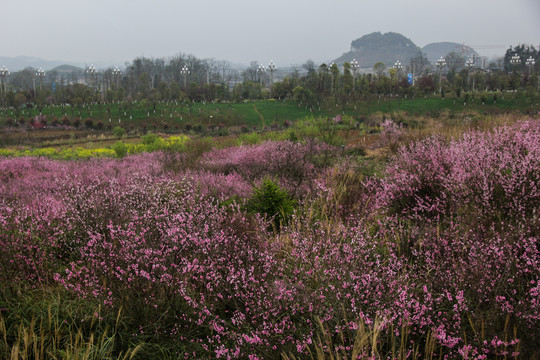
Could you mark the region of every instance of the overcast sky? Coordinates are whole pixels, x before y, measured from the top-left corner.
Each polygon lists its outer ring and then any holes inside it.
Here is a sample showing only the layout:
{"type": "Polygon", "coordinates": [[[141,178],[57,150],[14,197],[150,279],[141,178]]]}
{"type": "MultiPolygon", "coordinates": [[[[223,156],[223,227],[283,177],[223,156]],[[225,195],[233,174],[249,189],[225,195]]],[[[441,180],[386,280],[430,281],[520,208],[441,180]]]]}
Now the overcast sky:
{"type": "Polygon", "coordinates": [[[191,54],[200,58],[211,58],[247,64],[253,60],[267,64],[271,59],[278,65],[302,64],[309,59],[319,62],[334,59],[350,49],[351,41],[374,31],[400,33],[421,47],[433,42],[446,41],[458,42],[475,47],[481,55],[503,54],[508,47],[520,43],[540,45],[540,0],[336,0],[330,1],[308,0],[19,0],[2,0],[0,6],[0,56],[29,56],[47,59],[83,62],[112,61],[122,65],[138,56],[155,57],[168,57],[180,53],[191,54]]]}

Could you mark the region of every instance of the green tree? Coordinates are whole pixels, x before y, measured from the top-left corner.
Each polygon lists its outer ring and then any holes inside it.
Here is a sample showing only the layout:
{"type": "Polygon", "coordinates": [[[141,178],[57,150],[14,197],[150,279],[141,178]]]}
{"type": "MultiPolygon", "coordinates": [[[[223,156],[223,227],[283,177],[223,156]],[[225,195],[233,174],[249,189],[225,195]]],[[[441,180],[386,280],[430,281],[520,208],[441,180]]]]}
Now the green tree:
{"type": "Polygon", "coordinates": [[[312,105],[315,99],[315,98],[312,91],[301,86],[296,86],[293,90],[293,97],[295,101],[298,101],[304,104],[308,105],[312,105]]]}
{"type": "Polygon", "coordinates": [[[386,69],[386,65],[382,62],[378,62],[374,65],[373,69],[374,71],[377,75],[378,79],[380,79],[384,73],[386,69]]]}
{"type": "Polygon", "coordinates": [[[330,70],[332,78],[332,93],[334,96],[337,92],[339,86],[340,74],[338,66],[334,63],[330,68],[330,70]]]}
{"type": "Polygon", "coordinates": [[[138,90],[140,93],[141,98],[146,98],[150,89],[150,78],[146,72],[145,72],[139,75],[139,85],[138,90]]]}
{"type": "Polygon", "coordinates": [[[112,148],[116,153],[119,158],[123,157],[127,155],[128,149],[127,145],[121,141],[117,141],[119,142],[114,143],[112,147],[112,148]]]}
{"type": "Polygon", "coordinates": [[[347,62],[345,62],[343,68],[343,74],[342,79],[343,89],[344,93],[349,94],[351,93],[354,87],[354,78],[351,71],[351,65],[347,62]]]}
{"type": "Polygon", "coordinates": [[[464,56],[456,52],[450,52],[450,53],[446,55],[445,59],[447,68],[448,69],[447,74],[448,81],[452,82],[453,80],[454,75],[458,72],[463,68],[465,63],[465,59],[464,56]]]}
{"type": "Polygon", "coordinates": [[[281,225],[285,225],[293,214],[295,202],[286,191],[279,186],[277,182],[267,177],[262,182],[260,185],[254,188],[252,197],[247,201],[247,208],[249,212],[260,214],[271,220],[276,228],[279,229],[281,225]]]}
{"type": "Polygon", "coordinates": [[[119,126],[116,126],[112,131],[114,136],[118,138],[122,138],[126,134],[126,130],[123,128],[119,126]]]}
{"type": "Polygon", "coordinates": [[[386,69],[386,65],[382,62],[378,62],[374,65],[373,69],[377,76],[376,83],[375,87],[378,94],[386,93],[385,89],[389,83],[385,74],[386,69]]]}
{"type": "Polygon", "coordinates": [[[17,112],[18,114],[20,110],[21,109],[22,105],[26,103],[26,97],[22,92],[18,92],[15,96],[13,102],[14,100],[14,105],[17,112]]]}
{"type": "Polygon", "coordinates": [[[458,88],[460,93],[456,92],[457,97],[459,97],[462,89],[463,89],[464,83],[463,77],[459,74],[456,74],[454,78],[454,89],[457,91],[458,88]]]}
{"type": "Polygon", "coordinates": [[[320,65],[318,74],[318,78],[317,93],[319,97],[320,98],[321,98],[325,95],[330,91],[331,91],[332,81],[332,77],[330,74],[330,68],[324,63],[320,65]]]}

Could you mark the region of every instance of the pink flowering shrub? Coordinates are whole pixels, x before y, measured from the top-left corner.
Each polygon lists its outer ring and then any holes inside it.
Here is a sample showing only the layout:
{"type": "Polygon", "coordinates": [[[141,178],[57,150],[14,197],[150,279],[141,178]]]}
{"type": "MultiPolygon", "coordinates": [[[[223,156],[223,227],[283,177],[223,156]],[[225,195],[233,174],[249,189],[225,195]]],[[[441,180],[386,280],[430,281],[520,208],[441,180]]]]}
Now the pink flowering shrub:
{"type": "MultiPolygon", "coordinates": [[[[56,278],[60,283],[84,297],[96,298],[111,306],[129,302],[139,313],[132,314],[133,320],[159,335],[178,336],[179,340],[206,343],[210,352],[219,345],[235,347],[246,343],[238,329],[251,328],[254,333],[263,332],[264,324],[272,315],[271,302],[266,302],[266,294],[271,290],[276,261],[272,256],[271,247],[261,238],[263,226],[253,224],[239,213],[230,213],[196,194],[187,183],[179,191],[176,183],[162,183],[157,185],[158,191],[147,193],[140,203],[128,204],[135,211],[120,224],[112,219],[105,229],[101,229],[102,224],[92,229],[88,228],[88,239],[77,249],[78,255],[56,278]]],[[[120,205],[123,211],[128,203],[120,205]]]]}
{"type": "MultiPolygon", "coordinates": [[[[291,298],[296,293],[299,303],[309,308],[308,314],[317,314],[334,337],[349,333],[361,324],[373,324],[379,321],[383,339],[380,346],[389,348],[392,336],[399,338],[400,331],[406,331],[408,337],[420,343],[433,336],[439,349],[438,355],[456,356],[462,350],[480,354],[493,354],[493,344],[484,344],[485,339],[495,339],[505,332],[505,320],[508,316],[517,330],[511,344],[505,343],[506,350],[516,349],[519,338],[528,340],[530,332],[540,325],[540,310],[538,296],[540,273],[540,252],[538,248],[538,239],[525,234],[509,239],[503,234],[491,234],[483,237],[473,234],[461,234],[458,226],[443,233],[425,232],[421,235],[422,245],[415,247],[410,255],[405,253],[394,239],[419,236],[417,229],[404,226],[397,220],[390,219],[375,226],[362,222],[344,227],[328,227],[323,223],[308,223],[285,235],[282,242],[290,244],[289,253],[286,263],[290,286],[287,293],[291,298]],[[483,334],[477,330],[483,326],[483,334]]],[[[356,339],[353,331],[339,349],[349,354],[356,339]]],[[[305,349],[311,343],[307,340],[301,345],[305,349]]]]}
{"type": "Polygon", "coordinates": [[[309,155],[308,144],[274,143],[214,151],[202,156],[201,168],[173,169],[166,166],[168,153],[141,154],[124,158],[61,162],[44,159],[0,159],[0,261],[1,301],[29,288],[61,287],[84,302],[114,312],[121,308],[126,337],[167,345],[178,358],[279,358],[284,352],[305,359],[318,350],[350,358],[358,345],[356,339],[363,326],[379,331],[378,338],[360,352],[364,357],[391,357],[393,345],[408,337],[401,350],[413,357],[415,349],[433,346],[432,355],[437,358],[536,357],[540,321],[540,247],[538,239],[539,122],[529,121],[488,132],[471,132],[451,142],[434,137],[403,148],[388,166],[383,179],[360,176],[346,161],[332,169],[319,168],[317,156],[309,155]],[[260,177],[271,175],[298,191],[306,184],[314,191],[306,194],[292,220],[277,233],[269,233],[263,217],[245,214],[237,203],[222,201],[232,195],[246,196],[260,177]],[[334,348],[318,348],[322,330],[334,348]]]}
{"type": "Polygon", "coordinates": [[[41,214],[28,212],[15,208],[13,203],[0,201],[0,280],[1,285],[0,294],[12,292],[25,287],[33,288],[52,284],[54,272],[58,263],[57,259],[54,255],[57,250],[54,235],[54,228],[57,224],[41,214]]]}
{"type": "Polygon", "coordinates": [[[343,120],[342,116],[338,114],[338,115],[333,118],[332,121],[335,123],[333,124],[337,124],[339,125],[343,124],[343,120]]]}
{"type": "Polygon", "coordinates": [[[439,137],[432,137],[401,149],[396,157],[387,168],[386,176],[381,182],[381,189],[378,194],[379,205],[401,216],[418,220],[435,219],[451,215],[474,214],[480,219],[488,220],[519,221],[534,214],[540,202],[540,190],[538,186],[540,175],[538,168],[540,160],[540,121],[527,121],[508,127],[499,128],[489,132],[469,132],[461,138],[447,143],[439,137]]]}
{"type": "Polygon", "coordinates": [[[211,196],[218,198],[230,198],[236,196],[243,198],[248,198],[252,191],[252,184],[238,173],[236,172],[229,173],[213,172],[205,170],[200,170],[196,171],[192,170],[187,170],[179,174],[179,176],[190,179],[195,184],[197,189],[202,195],[211,196]]]}
{"type": "Polygon", "coordinates": [[[298,143],[287,141],[268,141],[257,145],[234,147],[217,150],[204,154],[200,162],[202,167],[212,172],[228,174],[237,173],[247,181],[253,184],[261,180],[266,176],[277,177],[284,188],[292,194],[304,193],[312,187],[312,181],[318,171],[317,167],[318,157],[325,156],[330,156],[332,149],[327,145],[314,142],[298,143]]]}

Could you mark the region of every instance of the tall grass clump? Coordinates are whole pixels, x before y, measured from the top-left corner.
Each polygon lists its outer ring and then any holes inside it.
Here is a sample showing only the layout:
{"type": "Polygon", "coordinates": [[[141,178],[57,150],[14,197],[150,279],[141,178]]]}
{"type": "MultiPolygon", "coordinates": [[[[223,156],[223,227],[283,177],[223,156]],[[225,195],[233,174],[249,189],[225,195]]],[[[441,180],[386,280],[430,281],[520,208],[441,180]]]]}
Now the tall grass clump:
{"type": "Polygon", "coordinates": [[[99,306],[94,309],[88,308],[78,300],[72,298],[63,291],[49,291],[41,289],[22,294],[17,297],[18,302],[4,303],[4,307],[0,313],[0,358],[5,359],[115,359],[122,360],[137,359],[139,355],[145,356],[144,344],[135,340],[122,338],[122,309],[115,314],[106,311],[99,306]]]}

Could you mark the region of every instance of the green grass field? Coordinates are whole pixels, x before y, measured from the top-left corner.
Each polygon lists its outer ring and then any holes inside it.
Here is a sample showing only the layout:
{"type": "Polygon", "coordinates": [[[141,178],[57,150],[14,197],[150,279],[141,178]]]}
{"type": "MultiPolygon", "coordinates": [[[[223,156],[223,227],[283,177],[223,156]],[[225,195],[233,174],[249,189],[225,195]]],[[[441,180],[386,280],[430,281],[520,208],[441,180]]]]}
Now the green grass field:
{"type": "MultiPolygon", "coordinates": [[[[105,104],[98,104],[75,106],[44,106],[41,112],[50,121],[54,118],[60,120],[65,116],[71,119],[79,118],[82,122],[88,118],[108,124],[110,119],[111,124],[129,124],[140,127],[143,123],[166,123],[170,125],[182,125],[188,123],[195,125],[199,123],[205,125],[223,123],[227,125],[246,125],[253,126],[260,125],[263,120],[266,125],[275,122],[292,121],[308,116],[312,113],[304,107],[300,107],[292,101],[271,101],[249,101],[238,103],[213,103],[209,102],[203,103],[159,103],[154,106],[145,102],[135,103],[105,104]]],[[[7,118],[18,119],[23,116],[26,121],[40,113],[39,109],[33,108],[18,111],[10,110],[0,112],[1,122],[5,122],[7,118]]],[[[319,112],[314,115],[320,115],[325,112],[319,112]]]]}
{"type": "MultiPolygon", "coordinates": [[[[246,101],[236,103],[222,102],[183,103],[177,102],[164,102],[153,104],[144,100],[132,103],[92,104],[76,106],[51,105],[42,107],[41,113],[47,117],[48,124],[61,123],[65,116],[72,125],[77,118],[83,127],[87,118],[92,119],[94,127],[100,122],[103,127],[113,127],[118,125],[128,128],[146,128],[150,130],[169,128],[185,129],[186,125],[208,127],[221,125],[226,127],[237,126],[257,127],[274,123],[281,124],[285,121],[293,122],[309,116],[320,117],[332,117],[338,114],[345,114],[359,121],[377,113],[384,113],[392,116],[396,113],[405,113],[410,116],[420,116],[424,115],[435,116],[441,112],[446,111],[453,113],[470,112],[493,114],[516,111],[526,113],[537,112],[540,108],[540,96],[522,93],[476,93],[462,95],[459,99],[452,95],[443,98],[436,96],[409,98],[386,97],[355,101],[341,101],[330,99],[322,103],[307,105],[288,100],[268,100],[246,101]]],[[[26,124],[41,111],[35,107],[16,111],[12,109],[0,111],[0,126],[6,125],[9,121],[14,122],[22,118],[26,124]]]]}

